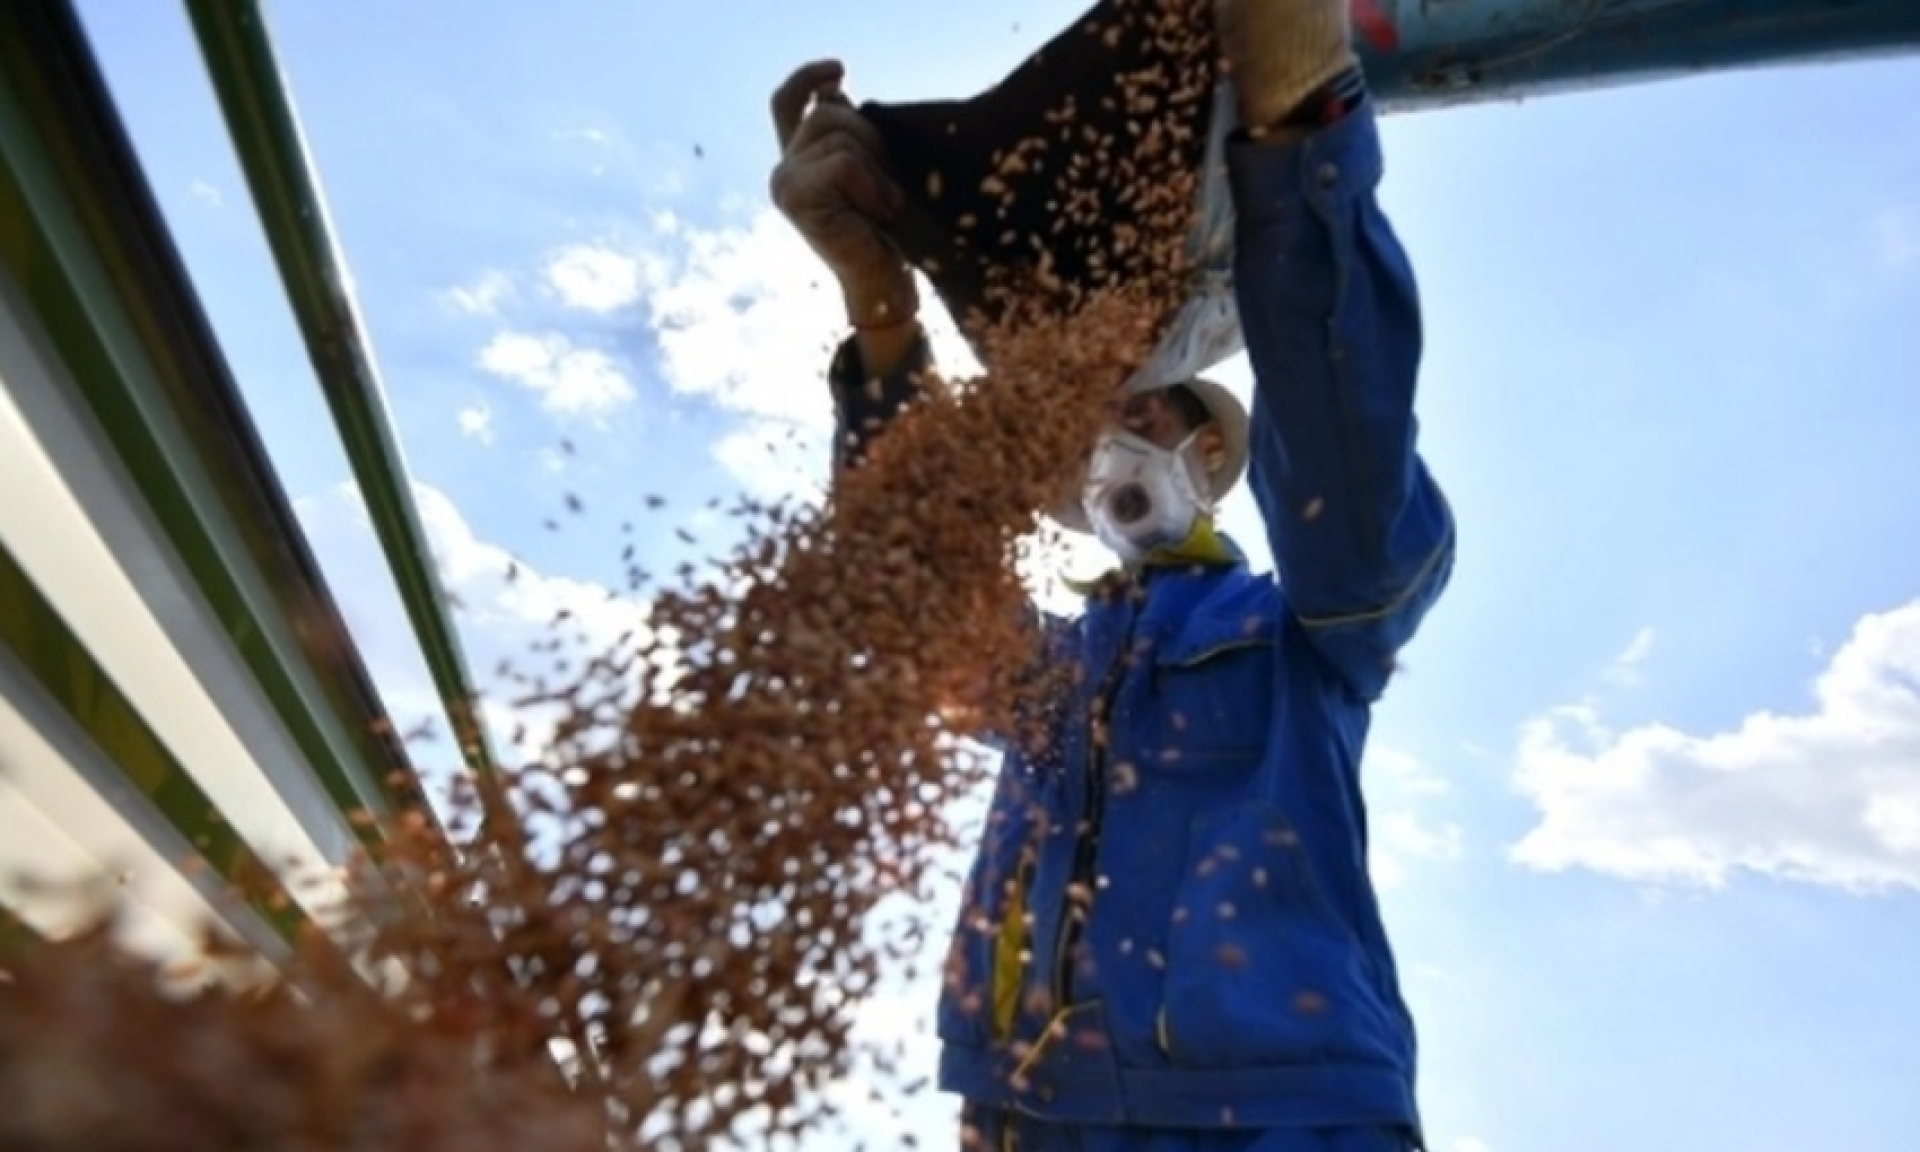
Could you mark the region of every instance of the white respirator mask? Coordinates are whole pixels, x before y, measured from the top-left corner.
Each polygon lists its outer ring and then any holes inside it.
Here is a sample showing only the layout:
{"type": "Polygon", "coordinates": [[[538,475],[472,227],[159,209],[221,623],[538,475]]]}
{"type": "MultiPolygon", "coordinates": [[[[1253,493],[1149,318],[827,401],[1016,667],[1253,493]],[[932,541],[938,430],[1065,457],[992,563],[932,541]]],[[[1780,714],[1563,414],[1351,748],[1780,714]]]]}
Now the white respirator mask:
{"type": "Polygon", "coordinates": [[[1210,509],[1205,472],[1193,449],[1197,430],[1173,449],[1164,448],[1137,434],[1118,430],[1105,432],[1092,453],[1082,494],[1082,506],[1097,537],[1126,561],[1137,562],[1156,549],[1180,543],[1190,535],[1201,515],[1210,509]]]}

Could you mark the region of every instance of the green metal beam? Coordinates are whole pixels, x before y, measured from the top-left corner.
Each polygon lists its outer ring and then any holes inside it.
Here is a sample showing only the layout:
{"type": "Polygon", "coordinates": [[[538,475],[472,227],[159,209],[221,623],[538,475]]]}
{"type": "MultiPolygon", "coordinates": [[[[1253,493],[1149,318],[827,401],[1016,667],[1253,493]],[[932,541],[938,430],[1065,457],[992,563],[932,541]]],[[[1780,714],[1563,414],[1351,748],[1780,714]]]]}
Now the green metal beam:
{"type": "MultiPolygon", "coordinates": [[[[253,851],[75,635],[4,545],[0,542],[0,644],[37,683],[45,696],[101,754],[73,766],[87,776],[89,762],[110,765],[118,780],[89,780],[95,791],[171,860],[182,864],[189,854],[203,859],[219,882],[210,892],[204,879],[186,872],[216,908],[226,908],[235,895],[280,939],[291,946],[309,921],[276,873],[253,851]],[[154,816],[179,836],[176,844],[159,843],[154,816]]],[[[232,924],[244,937],[260,938],[243,923],[232,924]]]]}
{"type": "MultiPolygon", "coordinates": [[[[177,555],[318,781],[340,811],[385,811],[418,798],[417,782],[238,394],[68,3],[0,3],[0,257],[25,295],[87,412],[136,484],[177,555]]],[[[354,830],[369,846],[380,842],[377,826],[362,822],[354,830]]]]}
{"type": "Polygon", "coordinates": [[[0,955],[11,949],[41,944],[45,940],[37,930],[6,905],[0,903],[0,955]]]}
{"type": "Polygon", "coordinates": [[[491,753],[479,716],[473,683],[414,501],[408,472],[388,411],[375,360],[330,223],[323,193],[308,155],[297,114],[278,65],[262,11],[255,0],[185,0],[206,64],[320,384],[332,411],[381,545],[468,767],[485,775],[492,767],[491,753]]]}

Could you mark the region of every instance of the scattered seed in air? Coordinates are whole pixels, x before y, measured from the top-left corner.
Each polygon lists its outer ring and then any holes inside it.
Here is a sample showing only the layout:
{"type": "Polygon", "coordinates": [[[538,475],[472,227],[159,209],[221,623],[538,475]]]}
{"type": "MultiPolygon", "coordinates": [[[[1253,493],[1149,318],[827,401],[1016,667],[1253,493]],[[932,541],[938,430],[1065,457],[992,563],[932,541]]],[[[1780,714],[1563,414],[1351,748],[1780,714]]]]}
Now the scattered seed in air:
{"type": "MultiPolygon", "coordinates": [[[[891,1096],[903,1088],[886,1046],[854,1035],[851,1010],[899,969],[892,947],[924,957],[947,925],[891,943],[876,921],[885,907],[929,908],[942,858],[973,843],[952,813],[990,782],[994,762],[968,750],[973,725],[1015,732],[1041,711],[1021,704],[1049,687],[1018,675],[1035,651],[1014,562],[1047,504],[1105,419],[1111,392],[1141,359],[1190,283],[1185,248],[1200,140],[1182,129],[1209,103],[1216,71],[1201,0],[1122,0],[1097,34],[1124,61],[1139,44],[1144,66],[1117,68],[1112,92],[1083,94],[1081,107],[1122,107],[1136,123],[1112,139],[1081,135],[1077,109],[1052,109],[1044,140],[1013,141],[995,171],[967,173],[988,196],[1059,205],[1060,218],[1111,226],[1103,247],[1072,231],[1010,237],[1016,249],[1046,253],[1047,276],[1008,275],[988,286],[993,322],[975,330],[993,371],[976,381],[934,382],[824,501],[745,504],[729,554],[664,570],[605,610],[634,609],[630,636],[596,643],[585,619],[557,621],[536,652],[547,675],[515,677],[529,701],[517,762],[454,782],[445,818],[411,805],[368,826],[380,849],[350,870],[339,915],[367,926],[343,951],[318,934],[302,940],[290,982],[262,995],[170,999],[102,934],[0,960],[0,1081],[24,1067],[45,1085],[114,1084],[120,1092],[0,1117],[0,1143],[65,1152],[121,1147],[188,1152],[195,1132],[245,1132],[261,1146],[348,1149],[368,1133],[405,1132],[409,1152],[710,1150],[735,1133],[749,1146],[788,1145],[831,1115],[830,1085],[860,1068],[891,1096]],[[353,963],[375,970],[390,961],[412,977],[368,990],[353,963]]],[[[1114,766],[1115,799],[1140,786],[1137,768],[1114,766]]],[[[1164,970],[1166,956],[1141,944],[1139,959],[1164,970]]],[[[888,1146],[912,1146],[906,1120],[888,1146]]],[[[231,943],[211,963],[236,963],[231,943]]],[[[621,557],[636,578],[642,555],[621,557]]]]}

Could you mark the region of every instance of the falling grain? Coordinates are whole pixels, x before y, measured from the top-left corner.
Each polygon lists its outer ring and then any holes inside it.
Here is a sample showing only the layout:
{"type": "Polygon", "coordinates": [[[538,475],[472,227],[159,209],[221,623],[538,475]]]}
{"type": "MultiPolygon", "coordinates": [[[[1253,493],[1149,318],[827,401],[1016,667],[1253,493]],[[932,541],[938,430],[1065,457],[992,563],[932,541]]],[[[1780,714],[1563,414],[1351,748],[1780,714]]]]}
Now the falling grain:
{"type": "MultiPolygon", "coordinates": [[[[826,1116],[826,1085],[893,1057],[858,1045],[853,1013],[928,930],[922,922],[891,942],[869,930],[890,895],[924,908],[935,861],[968,841],[949,814],[994,768],[965,741],[983,726],[1044,741],[1026,704],[1059,680],[1024,675],[1037,654],[1014,561],[1110,412],[1114,391],[1144,359],[1190,283],[1184,247],[1193,203],[1193,173],[1170,163],[1211,90],[1215,55],[1199,0],[1127,0],[1097,33],[1107,45],[1147,36],[1168,65],[1121,77],[1131,126],[1125,140],[1071,133],[1076,107],[1053,110],[1062,134],[1016,142],[979,186],[988,197],[1057,204],[1073,228],[1010,240],[1047,255],[992,282],[997,320],[974,334],[992,371],[976,381],[933,381],[822,504],[741,504],[741,544],[704,567],[682,560],[645,605],[646,624],[605,652],[581,651],[573,626],[539,646],[551,677],[519,681],[559,718],[534,758],[456,788],[451,826],[475,830],[454,841],[417,809],[380,823],[384,844],[348,875],[349,903],[326,917],[341,933],[308,939],[273,995],[172,1001],[156,995],[157,975],[118,958],[97,936],[5,968],[0,985],[0,1099],[26,1099],[23,1076],[51,1092],[47,1107],[0,1114],[0,1145],[63,1152],[165,1152],[220,1145],[484,1152],[514,1148],[704,1148],[745,1131],[762,1144],[810,1130],[826,1116]],[[369,987],[353,964],[407,971],[405,983],[369,987]],[[1083,225],[1118,220],[1107,243],[1083,225]]],[[[1160,769],[1124,763],[1112,769],[1118,797],[1160,769]]],[[[1124,876],[1073,895],[1082,914],[1105,892],[1126,899],[1124,876]]],[[[622,557],[632,589],[648,582],[629,547],[622,557]]]]}

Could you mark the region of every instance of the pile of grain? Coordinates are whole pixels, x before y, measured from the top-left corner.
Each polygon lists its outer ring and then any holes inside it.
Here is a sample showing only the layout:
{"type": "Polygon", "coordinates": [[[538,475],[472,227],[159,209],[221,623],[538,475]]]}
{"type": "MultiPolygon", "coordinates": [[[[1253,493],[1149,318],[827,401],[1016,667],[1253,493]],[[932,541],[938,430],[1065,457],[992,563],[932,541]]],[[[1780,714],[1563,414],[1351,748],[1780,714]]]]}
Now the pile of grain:
{"type": "MultiPolygon", "coordinates": [[[[1034,649],[1013,557],[1109,412],[1112,388],[1141,360],[1179,296],[1193,182],[1159,173],[1136,188],[1150,226],[1103,251],[1098,280],[1066,290],[1039,273],[999,285],[1007,318],[984,338],[993,372],[973,382],[935,382],[823,506],[752,507],[745,543],[713,572],[693,572],[652,601],[649,632],[587,661],[574,682],[548,690],[568,714],[548,755],[474,793],[485,831],[456,853],[420,818],[400,823],[389,855],[364,867],[351,912],[369,928],[352,946],[360,960],[397,960],[412,978],[373,993],[320,946],[295,968],[292,993],[174,1003],[97,939],[14,965],[0,992],[0,1147],[56,1152],[228,1148],[483,1149],[707,1146],[729,1134],[796,1135],[821,1118],[822,1087],[852,1065],[851,1011],[880,975],[913,963],[922,939],[948,926],[919,924],[890,941],[866,929],[880,899],[923,892],[936,850],[956,842],[950,801],[977,786],[990,764],[964,750],[976,725],[1011,723],[1034,649]],[[427,907],[381,895],[395,889],[431,895],[427,907]]],[[[1136,155],[1176,136],[1211,90],[1213,56],[1197,0],[1137,0],[1105,34],[1163,36],[1189,68],[1139,78],[1156,126],[1130,141],[1077,142],[1070,131],[1013,149],[1021,174],[995,191],[1077,203],[1076,188],[1115,174],[1072,163],[1032,164],[1049,150],[1136,155]]]]}

